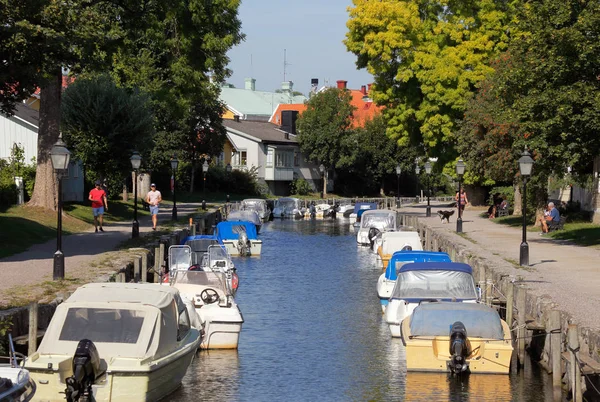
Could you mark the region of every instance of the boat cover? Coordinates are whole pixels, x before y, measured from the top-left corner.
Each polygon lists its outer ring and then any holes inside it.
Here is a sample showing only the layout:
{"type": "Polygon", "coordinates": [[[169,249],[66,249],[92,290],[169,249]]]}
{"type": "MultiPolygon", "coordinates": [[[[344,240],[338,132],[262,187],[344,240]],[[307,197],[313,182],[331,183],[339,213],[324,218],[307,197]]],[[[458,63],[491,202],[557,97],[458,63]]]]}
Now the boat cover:
{"type": "Polygon", "coordinates": [[[256,225],[261,225],[262,223],[261,219],[257,211],[251,210],[236,210],[229,213],[227,217],[227,221],[248,221],[253,223],[256,225]]]}
{"type": "Polygon", "coordinates": [[[385,255],[390,255],[397,251],[406,250],[421,251],[423,250],[421,240],[418,232],[415,231],[411,228],[405,226],[397,227],[397,231],[389,231],[381,233],[381,252],[385,255]]]}
{"type": "Polygon", "coordinates": [[[267,212],[268,208],[266,200],[260,199],[246,199],[241,202],[241,208],[244,210],[254,210],[258,212],[259,214],[263,212],[263,214],[267,212]]]}
{"type": "Polygon", "coordinates": [[[411,316],[410,327],[411,336],[449,336],[451,326],[457,321],[462,322],[466,329],[467,337],[474,337],[488,339],[503,339],[504,337],[501,320],[496,310],[483,304],[473,303],[461,303],[443,302],[441,303],[425,303],[416,307],[411,316]]]}
{"type": "Polygon", "coordinates": [[[469,264],[454,262],[450,262],[448,254],[440,252],[440,260],[431,259],[423,262],[417,262],[410,264],[406,264],[399,268],[398,272],[415,271],[422,271],[441,270],[463,272],[467,273],[472,275],[472,268],[469,264]],[[448,260],[443,260],[445,254],[448,260]]]}
{"type": "Polygon", "coordinates": [[[463,271],[437,270],[424,270],[404,271],[400,270],[390,299],[399,299],[414,303],[429,299],[451,301],[477,300],[477,292],[472,274],[463,271]]]}
{"type": "Polygon", "coordinates": [[[354,206],[354,213],[358,215],[359,211],[364,210],[372,210],[377,209],[377,203],[357,202],[354,206]]]}
{"type": "Polygon", "coordinates": [[[410,263],[435,262],[451,262],[450,256],[446,253],[429,251],[402,250],[394,253],[391,258],[386,269],[385,278],[391,280],[396,280],[398,272],[402,267],[408,264],[415,265],[410,263]]]}
{"type": "Polygon", "coordinates": [[[219,241],[217,237],[213,235],[196,235],[192,236],[187,236],[181,243],[182,245],[186,245],[190,246],[192,252],[197,253],[203,253],[207,252],[209,246],[212,245],[219,244],[219,241]]]}
{"type": "Polygon", "coordinates": [[[255,224],[251,222],[247,221],[224,221],[218,223],[216,227],[217,237],[221,243],[224,240],[238,240],[240,232],[245,231],[249,240],[257,240],[257,233],[255,224]]]}
{"type": "Polygon", "coordinates": [[[361,228],[366,229],[374,227],[382,231],[389,230],[396,230],[396,214],[394,211],[384,210],[370,210],[368,211],[364,211],[361,218],[361,228]]]}
{"type": "Polygon", "coordinates": [[[301,205],[300,204],[300,200],[296,198],[284,197],[282,197],[275,201],[275,208],[278,208],[286,210],[289,209],[291,210],[296,209],[300,209],[301,205]]]}

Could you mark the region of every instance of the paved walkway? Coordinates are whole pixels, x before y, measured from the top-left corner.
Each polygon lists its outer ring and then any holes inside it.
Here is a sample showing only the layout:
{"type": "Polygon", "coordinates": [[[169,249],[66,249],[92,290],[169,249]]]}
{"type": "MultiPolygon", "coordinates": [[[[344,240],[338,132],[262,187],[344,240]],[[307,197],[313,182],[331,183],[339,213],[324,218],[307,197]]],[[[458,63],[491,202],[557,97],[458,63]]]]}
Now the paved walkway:
{"type": "Polygon", "coordinates": [[[487,209],[465,209],[463,217],[463,237],[456,234],[456,212],[451,218],[451,224],[443,224],[436,213],[438,209],[449,210],[453,208],[432,205],[432,217],[425,218],[426,207],[423,203],[417,206],[404,207],[399,211],[417,215],[421,221],[434,228],[454,234],[456,241],[472,247],[477,253],[493,261],[500,259],[515,263],[508,268],[506,273],[522,280],[536,295],[547,295],[557,304],[558,308],[570,314],[581,325],[600,330],[600,249],[574,245],[567,242],[544,237],[535,232],[527,232],[527,240],[529,247],[529,267],[518,267],[522,229],[501,225],[480,216],[487,209]]]}
{"type": "MultiPolygon", "coordinates": [[[[89,231],[75,235],[63,236],[62,247],[65,258],[65,278],[88,278],[87,271],[101,263],[101,258],[108,258],[99,256],[106,252],[115,250],[122,243],[131,238],[132,226],[132,221],[104,224],[104,232],[95,233],[93,226],[89,231]]],[[[53,256],[56,250],[56,238],[45,243],[34,245],[28,250],[19,254],[0,259],[0,306],[10,303],[16,288],[19,293],[25,291],[25,287],[34,287],[52,279],[53,271],[53,256]]],[[[192,213],[200,208],[201,204],[178,204],[178,216],[182,217],[192,213]]],[[[150,216],[141,216],[139,220],[140,226],[140,236],[150,234],[152,226],[150,216]]],[[[171,208],[162,208],[159,212],[158,225],[171,219],[171,208]]]]}

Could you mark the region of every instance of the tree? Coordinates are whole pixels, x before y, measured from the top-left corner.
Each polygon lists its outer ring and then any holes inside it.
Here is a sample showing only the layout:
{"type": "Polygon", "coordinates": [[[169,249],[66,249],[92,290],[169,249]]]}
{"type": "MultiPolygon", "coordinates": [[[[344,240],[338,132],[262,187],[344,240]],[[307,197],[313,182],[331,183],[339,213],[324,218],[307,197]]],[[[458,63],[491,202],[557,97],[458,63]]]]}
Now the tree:
{"type": "Polygon", "coordinates": [[[461,117],[467,100],[477,84],[491,71],[489,59],[507,47],[506,26],[510,13],[506,2],[485,0],[443,2],[386,0],[378,2],[366,0],[353,0],[345,43],[348,49],[357,56],[357,66],[368,70],[376,78],[370,95],[378,104],[386,106],[384,114],[388,123],[388,135],[397,141],[400,146],[414,146],[432,156],[441,157],[440,162],[452,160],[456,155],[453,148],[456,122],[461,117]]]}
{"type": "Polygon", "coordinates": [[[357,147],[356,137],[352,135],[352,114],[355,108],[351,104],[351,95],[349,91],[334,88],[330,88],[315,95],[307,102],[307,108],[297,119],[298,139],[302,153],[306,155],[308,159],[329,168],[333,168],[349,166],[351,162],[352,149],[357,147]]]}
{"type": "Polygon", "coordinates": [[[63,137],[74,157],[81,160],[85,167],[87,176],[96,179],[107,178],[112,185],[116,184],[121,185],[131,170],[130,157],[134,149],[145,155],[152,146],[153,116],[150,110],[147,96],[136,92],[130,92],[123,88],[118,88],[108,75],[103,75],[90,78],[80,78],[64,91],[62,105],[62,117],[63,137]]]}

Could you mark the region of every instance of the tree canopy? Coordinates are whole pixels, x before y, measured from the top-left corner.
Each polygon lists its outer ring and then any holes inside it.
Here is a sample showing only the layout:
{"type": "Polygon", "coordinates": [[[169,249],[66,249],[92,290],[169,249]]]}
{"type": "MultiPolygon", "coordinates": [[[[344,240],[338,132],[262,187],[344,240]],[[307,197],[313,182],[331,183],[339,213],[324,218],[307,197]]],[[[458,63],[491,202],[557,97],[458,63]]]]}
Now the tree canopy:
{"type": "Polygon", "coordinates": [[[368,70],[376,78],[371,93],[373,98],[378,104],[386,106],[384,114],[388,123],[388,135],[398,141],[399,146],[414,146],[430,156],[439,156],[443,162],[454,159],[454,134],[457,120],[461,117],[469,95],[474,91],[476,85],[492,70],[489,64],[490,58],[506,48],[507,39],[506,26],[510,13],[506,2],[490,0],[435,2],[420,0],[385,0],[377,2],[366,0],[353,0],[345,43],[348,49],[357,56],[357,66],[368,70]]]}

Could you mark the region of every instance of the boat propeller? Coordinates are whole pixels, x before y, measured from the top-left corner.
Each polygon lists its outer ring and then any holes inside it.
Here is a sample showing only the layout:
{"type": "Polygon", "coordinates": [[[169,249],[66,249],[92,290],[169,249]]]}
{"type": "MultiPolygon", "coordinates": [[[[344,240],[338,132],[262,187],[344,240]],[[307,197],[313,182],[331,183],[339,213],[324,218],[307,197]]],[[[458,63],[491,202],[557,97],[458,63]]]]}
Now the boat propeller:
{"type": "Polygon", "coordinates": [[[67,401],[69,402],[93,400],[93,395],[92,386],[97,378],[102,374],[100,364],[100,358],[96,347],[92,341],[87,339],[82,339],[78,343],[72,364],[72,369],[74,374],[66,379],[67,386],[65,392],[67,401]]]}
{"type": "Polygon", "coordinates": [[[451,373],[456,374],[461,374],[469,369],[469,365],[467,359],[468,352],[467,345],[467,332],[463,323],[457,320],[452,326],[450,330],[450,348],[449,346],[450,360],[446,363],[451,373]]]}

